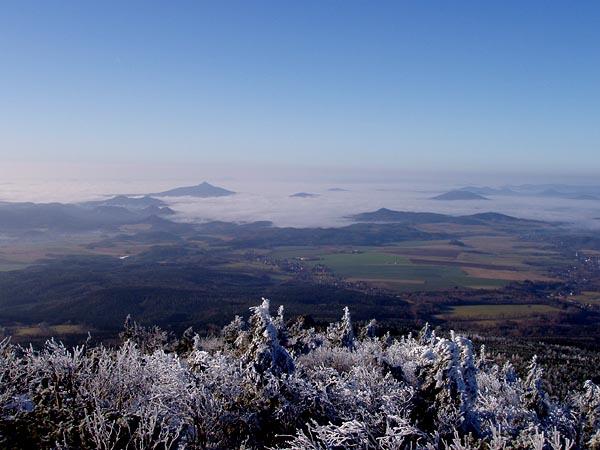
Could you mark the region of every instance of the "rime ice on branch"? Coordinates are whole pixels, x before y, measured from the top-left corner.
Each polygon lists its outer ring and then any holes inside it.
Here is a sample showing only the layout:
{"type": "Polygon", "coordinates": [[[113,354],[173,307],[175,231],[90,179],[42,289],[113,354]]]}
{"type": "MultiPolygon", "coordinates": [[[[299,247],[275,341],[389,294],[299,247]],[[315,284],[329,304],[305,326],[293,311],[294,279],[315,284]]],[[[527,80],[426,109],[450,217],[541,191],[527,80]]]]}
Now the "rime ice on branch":
{"type": "Polygon", "coordinates": [[[533,358],[526,378],[519,378],[510,363],[499,367],[483,352],[476,363],[471,341],[452,332],[448,338],[438,337],[427,324],[416,339],[410,335],[394,340],[388,335],[380,340],[373,336],[372,324],[356,337],[347,307],[340,322],[331,324],[323,334],[306,326],[302,319],[287,327],[280,307],[277,317],[271,318],[268,300],[264,299],[260,305],[252,308],[248,324],[240,316],[223,329],[221,336],[202,339],[188,329],[179,341],[157,328],[143,328],[130,319],[126,322],[122,345],[116,349],[83,346],[70,349],[51,339],[41,351],[13,346],[8,339],[0,342],[0,448],[112,449],[251,449],[268,448],[291,449],[467,449],[536,448],[569,449],[600,448],[600,388],[590,381],[563,402],[551,399],[543,389],[540,363],[533,358]]]}

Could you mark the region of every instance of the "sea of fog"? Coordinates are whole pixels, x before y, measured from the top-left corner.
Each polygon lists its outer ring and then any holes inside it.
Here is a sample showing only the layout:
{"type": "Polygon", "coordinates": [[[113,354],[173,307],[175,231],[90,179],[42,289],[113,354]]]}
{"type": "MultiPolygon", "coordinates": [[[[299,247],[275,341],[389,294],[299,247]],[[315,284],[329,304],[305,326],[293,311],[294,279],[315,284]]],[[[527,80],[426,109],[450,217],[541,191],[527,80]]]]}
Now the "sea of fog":
{"type": "MultiPolygon", "coordinates": [[[[404,211],[432,212],[456,215],[464,215],[492,211],[523,218],[562,222],[590,229],[600,229],[600,200],[578,200],[550,197],[515,195],[502,195],[488,196],[490,200],[444,201],[430,199],[435,195],[465,186],[456,182],[446,183],[428,180],[378,183],[363,182],[357,183],[320,183],[249,181],[224,180],[213,184],[238,192],[234,196],[213,198],[195,198],[189,197],[163,198],[177,213],[172,220],[187,222],[204,222],[214,220],[241,222],[270,221],[279,226],[306,227],[325,226],[341,226],[351,223],[349,215],[385,208],[404,211]],[[289,197],[299,191],[317,195],[309,198],[289,197]]],[[[106,198],[118,194],[138,195],[150,192],[156,192],[176,187],[197,184],[199,180],[137,181],[89,181],[74,179],[58,181],[20,181],[0,183],[0,201],[63,202],[76,202],[106,198]]]]}

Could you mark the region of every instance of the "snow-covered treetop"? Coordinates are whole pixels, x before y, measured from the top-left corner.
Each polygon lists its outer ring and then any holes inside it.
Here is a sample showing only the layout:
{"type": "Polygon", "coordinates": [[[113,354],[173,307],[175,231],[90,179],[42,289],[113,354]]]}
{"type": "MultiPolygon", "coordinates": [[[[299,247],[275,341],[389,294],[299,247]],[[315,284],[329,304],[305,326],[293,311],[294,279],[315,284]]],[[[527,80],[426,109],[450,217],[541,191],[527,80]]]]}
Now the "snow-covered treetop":
{"type": "Polygon", "coordinates": [[[15,347],[6,339],[0,342],[0,448],[104,449],[254,449],[265,448],[294,449],[497,449],[510,448],[569,449],[600,448],[600,388],[589,380],[580,392],[573,392],[568,402],[552,401],[543,389],[543,370],[535,357],[524,380],[518,377],[510,363],[500,367],[481,355],[476,364],[471,341],[453,332],[448,339],[436,336],[427,324],[416,339],[411,334],[394,340],[388,335],[381,339],[366,331],[355,337],[348,308],[344,308],[341,320],[329,326],[324,334],[303,326],[302,320],[287,328],[281,307],[275,319],[270,316],[270,301],[264,298],[261,304],[252,308],[248,323],[238,316],[224,329],[221,336],[202,339],[190,329],[175,343],[158,328],[144,328],[127,319],[121,347],[114,349],[81,346],[70,349],[51,339],[42,351],[15,347]]]}

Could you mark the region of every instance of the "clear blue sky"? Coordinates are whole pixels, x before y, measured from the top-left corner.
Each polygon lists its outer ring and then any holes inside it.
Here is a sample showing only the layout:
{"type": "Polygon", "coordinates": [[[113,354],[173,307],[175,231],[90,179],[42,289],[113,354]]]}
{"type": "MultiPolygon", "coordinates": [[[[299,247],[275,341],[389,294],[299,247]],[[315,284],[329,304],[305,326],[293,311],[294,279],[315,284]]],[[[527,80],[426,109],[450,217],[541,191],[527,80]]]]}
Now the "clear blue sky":
{"type": "Polygon", "coordinates": [[[149,162],[247,162],[359,167],[366,166],[423,170],[530,170],[537,172],[587,172],[600,171],[600,1],[431,2],[335,1],[221,1],[151,1],[6,1],[0,11],[0,160],[113,162],[138,160],[149,162]]]}

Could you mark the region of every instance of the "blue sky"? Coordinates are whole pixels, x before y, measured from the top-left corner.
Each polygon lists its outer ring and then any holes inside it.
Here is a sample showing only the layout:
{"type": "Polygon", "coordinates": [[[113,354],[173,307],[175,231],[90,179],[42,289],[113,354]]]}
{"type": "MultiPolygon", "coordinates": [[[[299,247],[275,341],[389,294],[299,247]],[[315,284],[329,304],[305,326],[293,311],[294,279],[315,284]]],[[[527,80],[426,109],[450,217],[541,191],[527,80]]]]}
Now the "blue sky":
{"type": "Polygon", "coordinates": [[[267,164],[432,171],[512,172],[592,174],[600,170],[600,2],[480,2],[320,1],[111,2],[107,1],[3,2],[0,18],[0,161],[43,162],[223,164],[267,164]]]}

